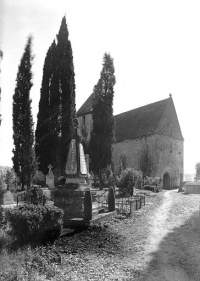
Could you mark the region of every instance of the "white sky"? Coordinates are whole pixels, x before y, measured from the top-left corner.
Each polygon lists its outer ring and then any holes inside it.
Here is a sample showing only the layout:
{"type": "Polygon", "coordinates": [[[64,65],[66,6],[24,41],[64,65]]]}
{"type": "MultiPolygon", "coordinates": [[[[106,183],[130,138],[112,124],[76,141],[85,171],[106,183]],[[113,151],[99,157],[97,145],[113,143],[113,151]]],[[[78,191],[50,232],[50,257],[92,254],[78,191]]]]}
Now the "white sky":
{"type": "Polygon", "coordinates": [[[185,157],[184,161],[185,173],[195,173],[195,163],[200,162],[200,130],[199,126],[200,114],[200,0],[76,0],[0,0],[0,47],[4,53],[4,58],[0,65],[1,71],[1,81],[2,94],[1,109],[3,116],[3,121],[0,130],[0,165],[7,165],[12,166],[12,151],[13,147],[12,132],[12,103],[18,66],[23,53],[28,34],[33,34],[33,54],[35,55],[33,69],[33,86],[31,92],[33,115],[35,124],[37,114],[44,60],[47,50],[58,32],[62,17],[66,14],[67,23],[74,57],[77,110],[91,93],[99,78],[102,65],[103,54],[108,51],[114,59],[115,73],[117,82],[115,86],[114,109],[114,115],[119,113],[167,98],[171,92],[185,141],[185,157]]]}

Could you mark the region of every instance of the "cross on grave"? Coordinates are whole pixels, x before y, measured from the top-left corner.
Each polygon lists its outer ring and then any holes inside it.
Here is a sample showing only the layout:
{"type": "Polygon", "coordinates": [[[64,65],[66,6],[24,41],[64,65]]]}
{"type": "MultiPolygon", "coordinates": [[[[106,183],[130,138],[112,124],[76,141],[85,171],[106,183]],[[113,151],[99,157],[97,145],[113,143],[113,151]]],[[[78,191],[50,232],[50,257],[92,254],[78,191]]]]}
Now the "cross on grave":
{"type": "Polygon", "coordinates": [[[50,163],[48,166],[49,169],[48,174],[51,174],[52,173],[52,169],[53,167],[50,163]]]}

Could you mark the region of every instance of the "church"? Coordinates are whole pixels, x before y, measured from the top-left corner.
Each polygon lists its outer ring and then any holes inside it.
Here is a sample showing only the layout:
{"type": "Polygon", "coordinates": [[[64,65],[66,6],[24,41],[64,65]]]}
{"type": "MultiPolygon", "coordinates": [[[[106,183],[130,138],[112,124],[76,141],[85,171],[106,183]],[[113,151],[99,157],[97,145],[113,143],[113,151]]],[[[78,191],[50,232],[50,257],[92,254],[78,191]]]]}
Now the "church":
{"type": "MultiPolygon", "coordinates": [[[[174,104],[171,94],[170,93],[169,98],[146,105],[114,116],[116,125],[116,140],[113,144],[112,159],[113,163],[112,168],[115,173],[119,173],[123,169],[130,167],[134,167],[136,170],[140,170],[140,158],[143,150],[148,147],[148,152],[151,157],[151,172],[150,176],[155,177],[159,177],[163,182],[163,188],[167,189],[176,188],[179,186],[183,179],[184,141],[174,104]]],[[[83,137],[88,143],[90,140],[90,135],[93,127],[92,116],[93,94],[91,94],[84,104],[80,108],[77,113],[83,137]]]]}

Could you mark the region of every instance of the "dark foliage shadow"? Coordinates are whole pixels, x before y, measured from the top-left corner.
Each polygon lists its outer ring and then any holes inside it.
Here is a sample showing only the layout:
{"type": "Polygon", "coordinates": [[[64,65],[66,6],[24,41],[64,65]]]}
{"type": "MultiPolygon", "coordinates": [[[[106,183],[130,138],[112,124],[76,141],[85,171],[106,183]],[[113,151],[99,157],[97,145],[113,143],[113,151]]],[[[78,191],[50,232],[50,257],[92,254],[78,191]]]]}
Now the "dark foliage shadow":
{"type": "Polygon", "coordinates": [[[120,255],[122,251],[123,247],[121,241],[123,240],[123,236],[119,235],[115,232],[109,227],[109,223],[101,223],[90,226],[86,228],[78,228],[64,235],[56,242],[56,246],[58,246],[61,253],[70,254],[74,254],[79,253],[83,255],[86,253],[91,253],[91,254],[95,253],[100,254],[103,252],[112,255],[120,255]]]}

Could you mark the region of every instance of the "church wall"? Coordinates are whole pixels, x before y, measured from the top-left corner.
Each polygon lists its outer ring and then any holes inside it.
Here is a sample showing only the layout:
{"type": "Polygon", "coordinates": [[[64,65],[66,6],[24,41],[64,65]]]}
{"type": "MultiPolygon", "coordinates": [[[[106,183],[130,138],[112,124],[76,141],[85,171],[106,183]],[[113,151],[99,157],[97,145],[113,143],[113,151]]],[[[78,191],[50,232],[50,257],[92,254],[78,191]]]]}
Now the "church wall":
{"type": "Polygon", "coordinates": [[[172,139],[168,137],[164,136],[157,135],[153,135],[146,138],[130,140],[127,140],[113,144],[113,155],[114,169],[115,173],[118,173],[120,169],[120,158],[126,158],[126,167],[133,167],[137,170],[139,170],[139,154],[142,149],[143,145],[148,144],[153,161],[153,167],[152,176],[157,176],[162,178],[165,170],[167,166],[173,167],[177,174],[178,179],[181,172],[183,175],[183,141],[172,139]]]}
{"type": "Polygon", "coordinates": [[[92,131],[93,127],[93,124],[92,115],[90,112],[89,114],[83,115],[78,117],[79,122],[81,130],[81,133],[88,143],[90,140],[90,135],[92,131]]]}

